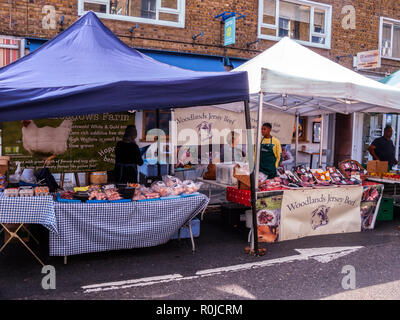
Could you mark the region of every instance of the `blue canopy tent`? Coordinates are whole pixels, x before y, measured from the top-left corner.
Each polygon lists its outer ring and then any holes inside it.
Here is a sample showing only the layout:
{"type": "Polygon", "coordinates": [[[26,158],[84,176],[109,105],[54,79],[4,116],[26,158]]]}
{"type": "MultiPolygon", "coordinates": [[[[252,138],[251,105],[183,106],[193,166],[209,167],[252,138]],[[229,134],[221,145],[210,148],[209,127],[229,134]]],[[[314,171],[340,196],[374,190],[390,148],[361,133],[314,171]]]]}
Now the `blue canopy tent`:
{"type": "Polygon", "coordinates": [[[97,17],[93,12],[89,12],[62,33],[33,52],[12,64],[0,69],[0,121],[9,121],[27,119],[44,118],[131,110],[174,108],[217,104],[249,100],[247,72],[197,72],[171,66],[157,61],[131,48],[118,39],[97,17]]]}
{"type": "Polygon", "coordinates": [[[381,83],[387,84],[395,87],[399,87],[400,85],[400,71],[397,71],[392,74],[380,80],[381,83]]]}
{"type": "MultiPolygon", "coordinates": [[[[179,68],[159,62],[131,48],[118,39],[97,17],[93,12],[89,12],[58,36],[42,45],[39,49],[0,70],[0,122],[30,119],[46,118],[134,110],[164,109],[197,106],[212,105],[243,101],[245,109],[249,156],[253,154],[249,104],[248,72],[198,72],[179,68]]],[[[251,175],[251,184],[253,219],[254,252],[258,254],[255,202],[255,176],[253,171],[251,175]]]]}

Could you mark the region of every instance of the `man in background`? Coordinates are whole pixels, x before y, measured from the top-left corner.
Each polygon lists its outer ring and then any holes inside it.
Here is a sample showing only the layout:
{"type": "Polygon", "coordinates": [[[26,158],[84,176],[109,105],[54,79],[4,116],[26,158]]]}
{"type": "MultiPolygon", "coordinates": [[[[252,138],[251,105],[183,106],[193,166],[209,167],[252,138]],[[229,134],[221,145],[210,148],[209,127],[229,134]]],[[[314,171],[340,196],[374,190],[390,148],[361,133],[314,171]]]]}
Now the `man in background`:
{"type": "Polygon", "coordinates": [[[392,138],[393,130],[391,126],[387,125],[384,130],[384,134],[382,137],[375,139],[369,147],[368,150],[372,156],[374,160],[384,161],[388,161],[389,169],[391,169],[393,165],[395,165],[399,162],[395,158],[395,147],[391,138],[392,138]]]}

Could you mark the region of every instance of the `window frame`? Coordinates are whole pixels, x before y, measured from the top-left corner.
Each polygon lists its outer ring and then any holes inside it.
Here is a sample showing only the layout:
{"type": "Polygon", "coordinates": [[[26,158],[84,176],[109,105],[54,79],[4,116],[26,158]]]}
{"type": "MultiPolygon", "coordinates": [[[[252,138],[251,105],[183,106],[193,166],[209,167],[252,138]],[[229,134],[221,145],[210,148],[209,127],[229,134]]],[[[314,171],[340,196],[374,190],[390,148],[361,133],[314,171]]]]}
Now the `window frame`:
{"type": "Polygon", "coordinates": [[[393,34],[394,36],[393,30],[395,25],[397,25],[400,29],[400,20],[384,17],[380,17],[380,21],[379,38],[379,50],[381,57],[381,58],[386,59],[394,60],[396,61],[400,61],[400,57],[387,56],[383,56],[382,53],[382,49],[383,49],[382,45],[383,35],[383,25],[386,24],[390,24],[391,26],[391,55],[393,51],[393,34]]]}
{"type": "Polygon", "coordinates": [[[331,30],[332,26],[332,6],[327,4],[320,3],[307,0],[275,0],[275,24],[269,24],[263,23],[264,0],[259,0],[258,34],[258,38],[268,40],[279,41],[283,38],[278,36],[279,34],[279,22],[280,18],[279,14],[280,8],[280,1],[290,2],[296,4],[310,6],[310,22],[309,41],[292,39],[303,45],[308,46],[326,49],[331,49],[331,38],[332,34],[331,30]],[[314,10],[316,9],[325,11],[325,29],[326,29],[324,34],[314,32],[314,10]],[[261,28],[266,28],[271,30],[275,29],[276,31],[276,36],[261,34],[261,28]],[[325,44],[323,44],[312,42],[312,37],[325,38],[325,44]]]}
{"type": "MultiPolygon", "coordinates": [[[[149,114],[156,113],[156,110],[143,110],[142,113],[142,135],[140,139],[139,140],[140,142],[151,143],[157,141],[156,136],[152,137],[154,136],[149,136],[150,139],[146,139],[147,137],[146,132],[152,129],[146,129],[146,115],[149,114]]],[[[172,117],[172,114],[170,110],[160,110],[160,115],[163,114],[169,114],[170,118],[172,117]]],[[[167,136],[166,134],[166,142],[170,141],[169,140],[169,132],[167,136]]]]}
{"type": "Polygon", "coordinates": [[[169,8],[161,7],[162,3],[162,0],[156,0],[156,18],[152,19],[119,15],[110,13],[110,0],[78,0],[78,16],[81,16],[87,13],[89,11],[84,11],[84,2],[102,4],[107,4],[107,13],[94,12],[99,18],[106,19],[125,21],[133,22],[138,23],[149,24],[181,28],[185,28],[185,6],[186,8],[185,0],[177,0],[177,9],[173,9],[169,8]],[[178,22],[159,20],[158,21],[160,13],[174,14],[178,15],[178,22]]]}

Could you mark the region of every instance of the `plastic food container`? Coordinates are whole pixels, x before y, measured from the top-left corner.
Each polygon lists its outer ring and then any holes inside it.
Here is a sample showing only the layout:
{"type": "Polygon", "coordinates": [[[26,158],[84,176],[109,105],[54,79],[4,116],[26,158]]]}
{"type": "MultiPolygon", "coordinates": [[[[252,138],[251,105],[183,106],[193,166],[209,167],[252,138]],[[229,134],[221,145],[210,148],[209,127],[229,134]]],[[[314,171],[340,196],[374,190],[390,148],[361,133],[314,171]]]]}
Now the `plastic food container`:
{"type": "Polygon", "coordinates": [[[4,194],[7,197],[18,197],[19,193],[19,192],[18,188],[7,188],[9,189],[5,189],[4,194]]]}
{"type": "Polygon", "coordinates": [[[22,197],[33,197],[34,195],[34,189],[31,187],[20,187],[19,190],[19,196],[22,197]]]}

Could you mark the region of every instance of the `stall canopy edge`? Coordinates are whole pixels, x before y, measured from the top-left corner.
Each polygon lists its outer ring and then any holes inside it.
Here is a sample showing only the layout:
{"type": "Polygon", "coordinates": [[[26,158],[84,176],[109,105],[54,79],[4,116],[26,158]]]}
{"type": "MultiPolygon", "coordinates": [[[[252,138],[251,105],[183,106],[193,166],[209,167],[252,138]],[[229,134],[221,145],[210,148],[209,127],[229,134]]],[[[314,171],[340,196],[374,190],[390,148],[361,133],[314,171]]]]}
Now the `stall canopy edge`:
{"type": "Polygon", "coordinates": [[[97,113],[117,112],[131,110],[140,110],[163,109],[220,104],[249,100],[249,93],[247,72],[199,72],[179,68],[159,62],[129,47],[116,37],[98,18],[93,12],[89,12],[63,32],[37,50],[0,70],[0,122],[42,118],[48,118],[97,113]]]}

